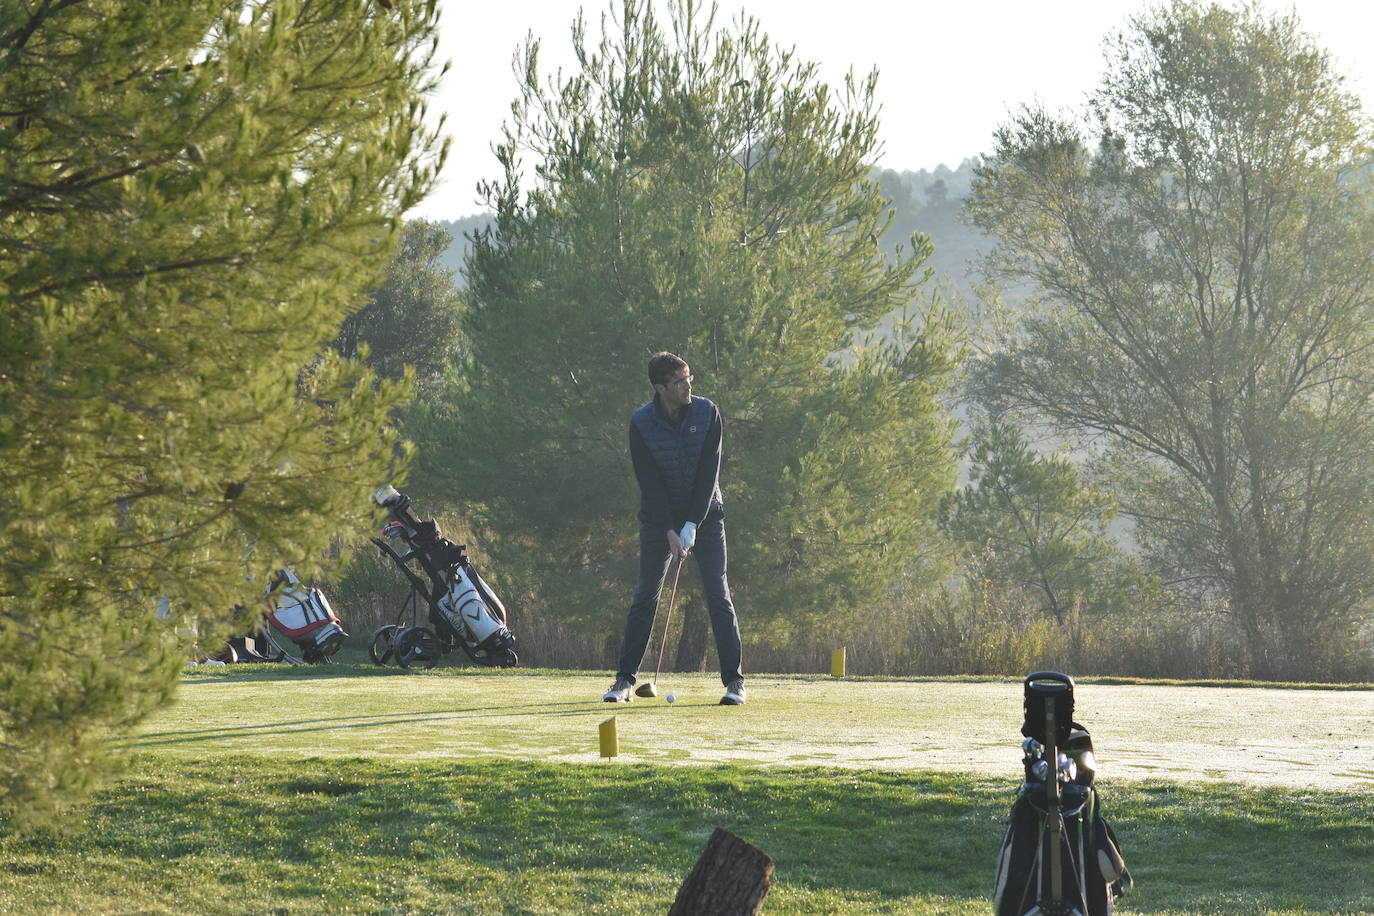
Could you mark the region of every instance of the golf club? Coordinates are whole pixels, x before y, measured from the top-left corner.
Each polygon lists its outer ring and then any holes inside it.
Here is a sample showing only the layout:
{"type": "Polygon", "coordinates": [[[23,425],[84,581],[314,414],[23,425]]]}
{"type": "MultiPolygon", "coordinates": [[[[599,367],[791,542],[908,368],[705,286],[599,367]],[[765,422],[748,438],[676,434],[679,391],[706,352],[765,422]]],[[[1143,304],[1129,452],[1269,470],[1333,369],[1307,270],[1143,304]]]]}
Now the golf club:
{"type": "Polygon", "coordinates": [[[635,689],[635,694],[640,697],[650,698],[658,696],[657,682],[661,668],[667,636],[682,567],[685,560],[685,556],[679,557],[675,574],[663,631],[654,678],[652,682],[642,684],[635,689]]]}
{"type": "Polygon", "coordinates": [[[1048,897],[1042,886],[1039,904],[1027,914],[1078,913],[1078,909],[1065,901],[1063,879],[1063,867],[1064,821],[1060,803],[1058,763],[1061,756],[1057,734],[1059,727],[1055,711],[1060,697],[1067,695],[1069,699],[1065,711],[1071,718],[1073,681],[1066,676],[1053,672],[1040,672],[1026,677],[1025,688],[1027,694],[1035,693],[1043,696],[1044,714],[1043,759],[1036,764],[1036,775],[1040,762],[1046,763],[1044,782],[1045,794],[1045,832],[1043,840],[1049,879],[1048,897]]]}

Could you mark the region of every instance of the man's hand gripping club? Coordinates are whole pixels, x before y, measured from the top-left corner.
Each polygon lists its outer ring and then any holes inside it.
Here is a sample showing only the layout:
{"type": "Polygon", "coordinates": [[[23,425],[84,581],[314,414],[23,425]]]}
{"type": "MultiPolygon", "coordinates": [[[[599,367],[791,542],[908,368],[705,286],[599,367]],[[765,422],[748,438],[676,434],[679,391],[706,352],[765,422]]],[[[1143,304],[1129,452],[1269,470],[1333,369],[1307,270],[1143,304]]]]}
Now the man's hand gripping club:
{"type": "Polygon", "coordinates": [[[696,523],[688,522],[683,525],[681,532],[671,530],[667,531],[668,540],[672,556],[680,561],[684,560],[694,546],[697,527],[696,523]]]}

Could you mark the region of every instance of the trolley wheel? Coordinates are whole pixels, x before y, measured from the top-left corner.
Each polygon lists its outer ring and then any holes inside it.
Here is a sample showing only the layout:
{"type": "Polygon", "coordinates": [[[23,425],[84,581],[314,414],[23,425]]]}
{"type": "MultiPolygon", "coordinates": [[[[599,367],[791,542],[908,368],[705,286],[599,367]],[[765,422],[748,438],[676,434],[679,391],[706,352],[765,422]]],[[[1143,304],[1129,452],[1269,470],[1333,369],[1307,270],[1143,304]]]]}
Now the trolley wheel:
{"type": "Polygon", "coordinates": [[[409,627],[400,630],[396,635],[394,644],[396,660],[403,667],[413,667],[432,668],[440,658],[442,651],[437,635],[430,629],[423,627],[409,627]]]}
{"type": "Polygon", "coordinates": [[[384,666],[392,659],[395,653],[395,642],[396,632],[399,628],[395,625],[385,625],[375,630],[371,638],[369,652],[371,659],[377,665],[384,666]]]}

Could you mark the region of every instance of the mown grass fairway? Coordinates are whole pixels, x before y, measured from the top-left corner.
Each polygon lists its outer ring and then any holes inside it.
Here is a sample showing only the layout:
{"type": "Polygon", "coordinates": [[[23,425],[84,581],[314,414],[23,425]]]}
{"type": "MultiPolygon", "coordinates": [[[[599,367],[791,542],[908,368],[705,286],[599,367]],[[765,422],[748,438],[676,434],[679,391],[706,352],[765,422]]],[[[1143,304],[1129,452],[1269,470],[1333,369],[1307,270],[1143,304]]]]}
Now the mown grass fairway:
{"type": "MultiPolygon", "coordinates": [[[[832,681],[828,678],[752,677],[748,707],[719,708],[719,686],[709,675],[663,677],[680,701],[638,700],[626,707],[599,703],[605,675],[452,670],[412,673],[340,666],[328,669],[217,669],[188,673],[179,702],[146,725],[128,776],[101,796],[72,835],[0,839],[0,913],[663,913],[714,826],[727,827],[772,855],[778,867],[764,913],[986,913],[995,847],[1018,779],[1019,682],[1011,681],[832,681]],[[618,714],[622,757],[597,757],[596,723],[618,714]]],[[[1138,884],[1121,911],[1158,914],[1355,913],[1374,911],[1374,781],[1368,769],[1374,691],[1087,684],[1079,685],[1079,718],[1093,730],[1101,765],[1100,786],[1138,884]],[[1352,755],[1329,780],[1328,744],[1352,755]],[[1253,763],[1229,782],[1218,777],[1231,757],[1253,763]],[[1144,746],[1155,750],[1147,764],[1131,759],[1144,746]]]]}
{"type": "MultiPolygon", "coordinates": [[[[750,701],[744,708],[719,708],[721,686],[715,674],[669,674],[660,679],[661,694],[676,693],[673,706],[662,697],[618,705],[598,702],[611,679],[603,674],[520,670],[435,669],[428,672],[349,666],[301,669],[280,667],[207,669],[187,675],[177,703],[146,724],[138,748],[203,757],[226,752],[460,760],[478,757],[599,764],[596,724],[612,714],[618,716],[621,764],[640,763],[841,766],[905,771],[946,770],[1014,779],[1020,759],[1021,684],[1007,679],[953,680],[835,679],[817,676],[754,676],[749,679],[750,701]]],[[[1357,690],[1087,683],[1078,690],[1077,718],[1092,731],[1105,780],[1148,777],[1374,790],[1374,690],[1357,690]]]]}

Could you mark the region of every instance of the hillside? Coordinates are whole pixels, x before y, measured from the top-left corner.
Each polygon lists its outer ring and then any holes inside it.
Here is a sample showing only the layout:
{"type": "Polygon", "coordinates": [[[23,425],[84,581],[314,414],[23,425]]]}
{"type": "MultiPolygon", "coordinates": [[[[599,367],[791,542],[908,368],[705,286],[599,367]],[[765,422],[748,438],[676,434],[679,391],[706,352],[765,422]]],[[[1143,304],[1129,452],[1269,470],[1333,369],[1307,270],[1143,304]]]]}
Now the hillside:
{"type": "MultiPolygon", "coordinates": [[[[978,231],[960,220],[960,210],[969,194],[975,161],[966,159],[955,171],[941,164],[933,170],[908,171],[878,170],[873,174],[893,208],[893,221],[881,240],[885,251],[892,252],[900,245],[906,246],[913,232],[922,232],[931,237],[935,249],[929,264],[935,269],[936,280],[946,292],[965,302],[973,302],[972,281],[977,261],[989,247],[987,239],[978,231]]],[[[478,213],[438,222],[454,239],[441,259],[444,265],[461,272],[471,234],[491,224],[492,216],[488,213],[478,213]]]]}

